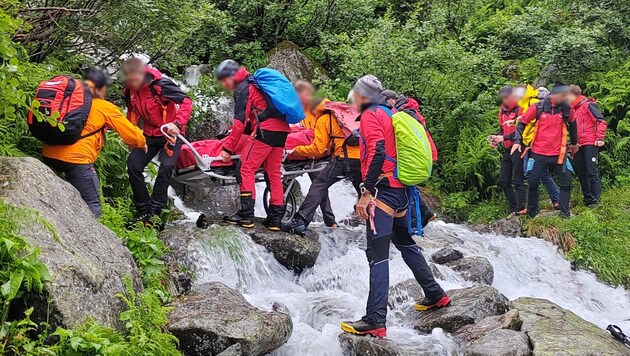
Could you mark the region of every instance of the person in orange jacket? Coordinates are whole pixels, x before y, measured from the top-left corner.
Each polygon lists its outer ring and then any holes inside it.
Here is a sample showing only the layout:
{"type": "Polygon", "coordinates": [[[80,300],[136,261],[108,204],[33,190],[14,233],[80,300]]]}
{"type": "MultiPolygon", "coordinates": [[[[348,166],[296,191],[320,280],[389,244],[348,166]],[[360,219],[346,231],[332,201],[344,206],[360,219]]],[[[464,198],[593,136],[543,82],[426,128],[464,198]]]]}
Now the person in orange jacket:
{"type": "MultiPolygon", "coordinates": [[[[315,89],[311,83],[301,80],[296,82],[294,86],[297,92],[305,113],[306,115],[305,119],[298,124],[308,130],[315,130],[316,126],[317,120],[322,114],[323,108],[328,100],[320,100],[317,104],[313,102],[313,98],[315,89]]],[[[321,203],[319,205],[325,225],[329,227],[336,227],[337,225],[335,216],[333,212],[329,197],[328,191],[326,191],[322,197],[321,203]]],[[[316,179],[320,172],[308,173],[312,183],[316,179]]]]}
{"type": "Polygon", "coordinates": [[[314,129],[315,134],[313,142],[309,145],[298,146],[287,153],[305,157],[315,157],[331,153],[332,159],[312,182],[310,189],[294,218],[289,224],[283,224],[282,229],[287,232],[304,235],[308,226],[312,222],[315,212],[323,197],[328,195],[328,189],[334,184],[346,178],[351,179],[358,196],[360,192],[361,177],[359,155],[359,147],[344,145],[346,138],[342,128],[333,114],[325,110],[325,106],[328,100],[322,100],[313,111],[318,117],[314,129]]]}
{"type": "Polygon", "coordinates": [[[120,110],[117,106],[105,100],[109,78],[103,71],[97,68],[91,68],[84,73],[83,80],[90,90],[93,97],[91,108],[85,125],[82,132],[85,137],[70,145],[54,145],[44,144],[42,150],[43,161],[59,174],[63,174],[68,181],[78,190],[81,196],[96,217],[100,217],[102,213],[102,207],[100,197],[100,185],[98,177],[93,165],[96,161],[105,142],[105,136],[108,130],[112,129],[118,133],[124,142],[132,148],[147,149],[145,138],[141,130],[133,125],[120,110]],[[97,134],[88,135],[93,132],[97,134]]]}

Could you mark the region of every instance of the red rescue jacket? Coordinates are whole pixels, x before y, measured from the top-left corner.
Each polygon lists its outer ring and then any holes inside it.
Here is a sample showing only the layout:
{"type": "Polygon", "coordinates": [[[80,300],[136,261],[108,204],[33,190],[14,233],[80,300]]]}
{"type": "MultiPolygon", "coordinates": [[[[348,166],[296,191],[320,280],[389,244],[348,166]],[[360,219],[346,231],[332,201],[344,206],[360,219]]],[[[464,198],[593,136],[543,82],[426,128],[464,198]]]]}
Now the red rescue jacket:
{"type": "Polygon", "coordinates": [[[382,175],[386,175],[385,179],[389,182],[389,186],[397,188],[405,188],[402,183],[391,175],[396,169],[396,163],[386,158],[396,159],[396,143],[394,130],[391,119],[387,112],[380,108],[380,105],[389,106],[384,97],[381,100],[365,105],[359,118],[360,126],[359,130],[361,135],[360,144],[360,156],[361,168],[364,186],[373,194],[376,192],[375,187],[382,175]]]}
{"type": "Polygon", "coordinates": [[[401,95],[397,100],[396,109],[400,111],[401,110],[406,112],[416,119],[422,124],[425,129],[430,145],[432,153],[432,160],[437,161],[439,157],[437,148],[428,129],[426,124],[426,120],[421,114],[419,110],[419,104],[416,100],[411,98],[407,98],[401,95]],[[400,100],[404,97],[404,101],[400,100]]]}
{"type": "Polygon", "coordinates": [[[518,105],[514,104],[512,107],[508,107],[502,104],[499,111],[498,118],[500,128],[497,134],[502,135],[504,139],[503,144],[505,148],[510,148],[513,144],[514,135],[516,131],[516,121],[510,127],[505,123],[510,120],[516,120],[518,116],[522,114],[522,109],[518,105]]]}
{"type": "Polygon", "coordinates": [[[593,146],[597,140],[604,140],[607,128],[607,124],[594,99],[583,96],[579,96],[572,104],[578,129],[578,144],[581,146],[593,146]]]}
{"type": "Polygon", "coordinates": [[[192,109],[192,101],[171,79],[164,77],[160,71],[151,67],[146,66],[145,82],[139,90],[134,90],[126,88],[123,89],[123,96],[126,102],[127,108],[127,117],[134,125],[138,125],[141,119],[144,135],[158,137],[163,136],[159,128],[166,123],[175,123],[183,133],[189,120],[192,109]]]}
{"type": "Polygon", "coordinates": [[[284,146],[284,139],[286,139],[286,135],[274,135],[273,132],[290,133],[290,128],[286,121],[282,118],[280,113],[269,103],[265,95],[250,80],[250,75],[245,67],[241,67],[235,75],[235,79],[237,84],[234,90],[234,101],[235,103],[233,124],[230,134],[224,142],[223,149],[227,152],[233,154],[242,134],[255,134],[258,139],[272,146],[284,146]],[[271,142],[277,139],[278,142],[271,142]]]}
{"type": "Polygon", "coordinates": [[[533,153],[545,156],[559,156],[566,148],[566,136],[567,132],[565,128],[568,126],[568,130],[571,138],[571,144],[577,144],[577,127],[574,114],[570,105],[566,104],[557,105],[552,102],[549,97],[531,106],[520,118],[515,134],[515,142],[522,144],[522,134],[527,124],[534,120],[538,119],[536,133],[531,144],[531,149],[533,153]]]}

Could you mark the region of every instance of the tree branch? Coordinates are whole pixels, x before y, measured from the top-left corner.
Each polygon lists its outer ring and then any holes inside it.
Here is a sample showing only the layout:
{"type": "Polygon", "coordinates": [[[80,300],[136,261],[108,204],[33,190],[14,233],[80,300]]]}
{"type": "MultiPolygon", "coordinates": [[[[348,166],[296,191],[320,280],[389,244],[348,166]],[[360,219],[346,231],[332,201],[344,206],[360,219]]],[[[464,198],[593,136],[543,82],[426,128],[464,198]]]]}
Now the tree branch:
{"type": "Polygon", "coordinates": [[[53,11],[66,12],[91,13],[95,11],[92,9],[80,9],[61,7],[38,7],[36,8],[23,8],[18,10],[18,12],[22,13],[33,12],[49,12],[53,11]]]}

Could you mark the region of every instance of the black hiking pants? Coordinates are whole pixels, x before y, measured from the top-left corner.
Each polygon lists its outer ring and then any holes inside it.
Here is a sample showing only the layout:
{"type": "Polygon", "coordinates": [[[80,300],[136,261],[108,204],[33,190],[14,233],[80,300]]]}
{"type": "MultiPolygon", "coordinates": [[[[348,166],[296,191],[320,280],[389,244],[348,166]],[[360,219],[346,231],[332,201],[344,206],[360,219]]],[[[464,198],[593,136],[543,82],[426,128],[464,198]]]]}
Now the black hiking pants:
{"type": "Polygon", "coordinates": [[[148,150],[146,154],[142,148],[133,150],[128,157],[127,164],[129,178],[133,194],[133,202],[139,214],[151,213],[155,214],[159,214],[161,210],[167,206],[168,200],[168,189],[176,164],[182,143],[178,140],[174,146],[169,146],[172,151],[172,155],[167,154],[165,148],[166,138],[162,137],[147,137],[147,144],[148,150]],[[146,167],[158,153],[160,164],[151,195],[149,193],[143,172],[146,167]]]}
{"type": "Polygon", "coordinates": [[[539,186],[542,178],[547,174],[547,170],[554,172],[558,180],[558,184],[560,191],[560,198],[559,202],[561,214],[566,217],[570,216],[570,204],[571,182],[573,175],[573,168],[569,160],[566,158],[564,164],[557,164],[558,156],[545,156],[532,153],[529,158],[527,166],[528,182],[528,215],[531,217],[535,216],[539,210],[538,206],[540,193],[539,186]]]}
{"type": "Polygon", "coordinates": [[[586,146],[581,146],[579,150],[574,154],[573,163],[576,174],[579,178],[585,204],[590,205],[597,204],[600,198],[602,189],[600,175],[598,167],[599,157],[599,148],[593,145],[588,145],[586,146]]]}
{"type": "Polygon", "coordinates": [[[502,156],[500,167],[499,181],[498,184],[503,190],[507,200],[511,212],[518,212],[525,209],[526,201],[526,194],[525,190],[523,164],[520,154],[518,151],[513,154],[506,148],[502,156]]]}
{"type": "Polygon", "coordinates": [[[63,175],[68,182],[75,187],[94,215],[98,218],[102,216],[102,207],[100,197],[100,185],[98,176],[92,164],[80,164],[70,163],[45,157],[42,160],[58,174],[63,175]]]}

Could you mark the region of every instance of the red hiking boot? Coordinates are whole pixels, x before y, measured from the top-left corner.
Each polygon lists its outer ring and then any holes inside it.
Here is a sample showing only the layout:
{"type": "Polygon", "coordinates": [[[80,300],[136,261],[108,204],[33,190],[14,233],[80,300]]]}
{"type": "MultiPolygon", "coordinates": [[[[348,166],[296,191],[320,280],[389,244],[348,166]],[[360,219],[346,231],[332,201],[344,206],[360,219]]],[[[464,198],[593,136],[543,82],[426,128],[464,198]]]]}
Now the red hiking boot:
{"type": "Polygon", "coordinates": [[[438,308],[447,307],[451,302],[451,298],[445,294],[436,300],[429,300],[428,298],[424,298],[422,301],[415,304],[414,307],[417,311],[425,311],[434,308],[438,308]]]}
{"type": "Polygon", "coordinates": [[[371,324],[366,321],[362,319],[354,322],[341,322],[341,328],[344,332],[353,334],[358,335],[370,335],[376,337],[385,337],[387,330],[385,324],[371,324]]]}

